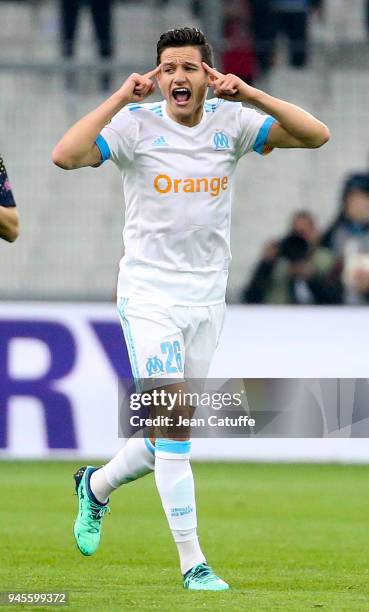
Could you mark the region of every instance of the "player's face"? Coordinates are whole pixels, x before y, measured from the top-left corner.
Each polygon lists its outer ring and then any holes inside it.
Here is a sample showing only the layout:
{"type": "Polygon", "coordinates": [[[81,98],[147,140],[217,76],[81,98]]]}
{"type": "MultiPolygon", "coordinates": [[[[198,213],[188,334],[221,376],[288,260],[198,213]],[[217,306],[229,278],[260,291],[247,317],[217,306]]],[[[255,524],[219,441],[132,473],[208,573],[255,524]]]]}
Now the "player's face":
{"type": "Polygon", "coordinates": [[[201,64],[202,60],[200,50],[196,47],[187,46],[175,48],[177,47],[163,49],[161,56],[161,63],[162,67],[158,77],[159,85],[162,93],[167,102],[167,110],[170,117],[180,123],[190,126],[196,125],[201,119],[205,99],[207,94],[208,82],[208,76],[201,64]]]}

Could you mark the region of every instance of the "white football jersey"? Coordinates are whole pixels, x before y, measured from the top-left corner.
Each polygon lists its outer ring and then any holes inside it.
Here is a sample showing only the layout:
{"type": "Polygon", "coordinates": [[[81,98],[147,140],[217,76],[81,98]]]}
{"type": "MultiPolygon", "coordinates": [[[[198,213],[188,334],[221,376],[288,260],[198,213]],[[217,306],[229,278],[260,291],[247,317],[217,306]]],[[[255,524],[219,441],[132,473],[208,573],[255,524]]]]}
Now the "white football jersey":
{"type": "Polygon", "coordinates": [[[253,150],[262,154],[266,152],[265,145],[274,118],[244,107],[241,103],[229,102],[217,98],[205,101],[203,117],[195,127],[188,127],[176,122],[167,114],[165,101],[157,103],[130,104],[123,108],[102,131],[96,142],[104,161],[110,158],[118,167],[122,175],[126,212],[123,236],[125,253],[120,263],[118,286],[118,297],[140,301],[182,305],[209,305],[224,301],[230,260],[230,224],[233,178],[236,165],[241,156],[253,150]]]}

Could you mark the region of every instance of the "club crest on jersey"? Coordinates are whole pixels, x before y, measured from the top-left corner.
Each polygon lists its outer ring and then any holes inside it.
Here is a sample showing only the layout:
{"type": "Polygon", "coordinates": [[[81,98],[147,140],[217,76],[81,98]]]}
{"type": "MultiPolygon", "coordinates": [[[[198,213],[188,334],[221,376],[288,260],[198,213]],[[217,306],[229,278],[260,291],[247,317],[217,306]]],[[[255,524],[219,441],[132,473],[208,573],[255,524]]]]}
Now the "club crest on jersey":
{"type": "Polygon", "coordinates": [[[146,369],[148,376],[152,376],[156,374],[164,373],[164,369],[162,360],[157,356],[152,356],[152,357],[147,358],[146,369]]]}
{"type": "Polygon", "coordinates": [[[225,132],[217,130],[214,134],[213,139],[213,146],[214,150],[226,150],[231,148],[230,141],[229,143],[229,138],[225,133],[225,132]]]}

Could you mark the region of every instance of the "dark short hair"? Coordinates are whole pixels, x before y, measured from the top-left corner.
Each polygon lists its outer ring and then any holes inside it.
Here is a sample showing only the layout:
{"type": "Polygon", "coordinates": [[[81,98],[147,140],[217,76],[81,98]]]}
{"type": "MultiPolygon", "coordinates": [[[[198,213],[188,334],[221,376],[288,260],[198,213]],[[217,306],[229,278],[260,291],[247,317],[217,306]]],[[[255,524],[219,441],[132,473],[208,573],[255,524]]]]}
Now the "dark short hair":
{"type": "Polygon", "coordinates": [[[356,173],[358,174],[353,174],[347,177],[343,189],[342,199],[344,203],[350,193],[357,190],[365,193],[369,195],[369,173],[356,173]]]}
{"type": "Polygon", "coordinates": [[[199,48],[203,61],[207,63],[209,66],[213,67],[214,61],[213,51],[212,47],[201,30],[197,28],[187,27],[182,28],[170,29],[162,34],[157,44],[157,65],[159,65],[161,60],[161,54],[165,48],[174,47],[194,46],[199,48]]]}
{"type": "Polygon", "coordinates": [[[309,219],[310,221],[314,223],[315,219],[314,220],[314,216],[309,210],[303,209],[299,209],[294,212],[292,216],[292,221],[299,217],[304,217],[305,219],[309,219]]]}

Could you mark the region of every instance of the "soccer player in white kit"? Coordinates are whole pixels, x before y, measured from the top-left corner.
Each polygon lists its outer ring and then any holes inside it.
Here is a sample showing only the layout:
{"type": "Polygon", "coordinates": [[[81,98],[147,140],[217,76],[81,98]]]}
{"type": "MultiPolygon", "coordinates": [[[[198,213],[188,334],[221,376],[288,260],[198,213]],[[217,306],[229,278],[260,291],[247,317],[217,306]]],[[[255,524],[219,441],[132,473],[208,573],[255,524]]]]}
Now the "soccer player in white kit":
{"type": "MultiPolygon", "coordinates": [[[[119,313],[133,373],[138,385],[151,380],[156,388],[161,378],[175,390],[186,390],[186,380],[206,377],[221,331],[225,309],[225,295],[230,257],[230,222],[233,176],[238,160],[249,152],[268,153],[274,148],[320,148],[329,138],[328,127],[301,108],[260,91],[231,74],[225,75],[214,69],[212,50],[203,33],[195,28],[172,29],[162,35],[157,46],[157,68],[144,75],[133,73],[116,93],[69,129],[53,151],[53,162],[64,169],[97,166],[110,158],[121,172],[126,208],[124,235],[125,253],[120,264],[117,296],[119,313]],[[165,100],[155,103],[142,103],[156,88],[157,83],[165,100]],[[215,98],[206,101],[209,85],[213,90],[215,98]],[[256,110],[242,106],[243,102],[253,106],[256,110]]],[[[190,461],[190,440],[167,436],[154,439],[132,437],[111,461],[101,468],[83,467],[75,475],[80,507],[73,531],[78,547],[84,556],[93,554],[99,545],[102,519],[108,508],[108,498],[117,487],[154,471],[156,484],[178,552],[184,587],[193,590],[226,590],[230,586],[214,573],[201,549],[198,538],[194,484],[190,461]]]]}

